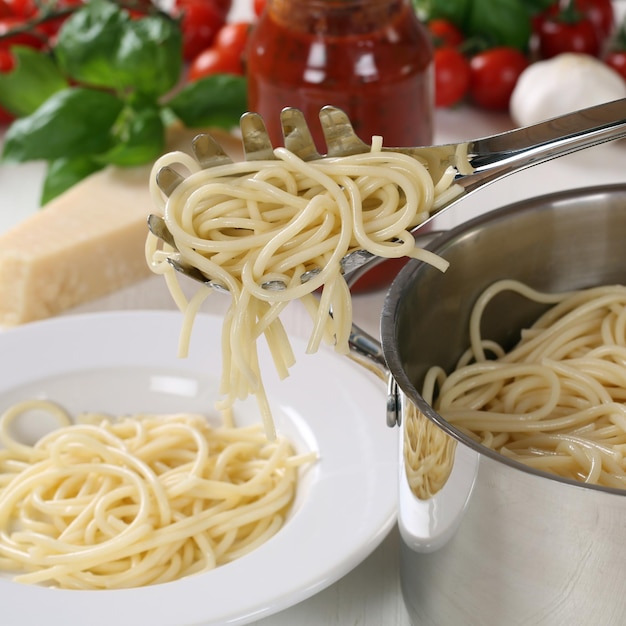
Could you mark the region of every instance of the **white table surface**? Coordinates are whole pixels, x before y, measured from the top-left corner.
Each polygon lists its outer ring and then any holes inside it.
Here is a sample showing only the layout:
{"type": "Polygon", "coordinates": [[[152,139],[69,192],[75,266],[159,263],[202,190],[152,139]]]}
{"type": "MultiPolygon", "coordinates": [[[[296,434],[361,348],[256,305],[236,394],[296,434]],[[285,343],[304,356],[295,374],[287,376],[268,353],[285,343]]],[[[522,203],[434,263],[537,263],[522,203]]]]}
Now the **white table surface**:
{"type": "MultiPolygon", "coordinates": [[[[364,561],[350,573],[321,592],[293,607],[254,623],[258,626],[348,626],[408,626],[410,622],[402,600],[398,566],[399,535],[395,527],[380,546],[364,561]]],[[[587,150],[526,170],[487,187],[436,220],[435,227],[447,228],[481,213],[521,199],[565,189],[626,181],[626,140],[587,150]]],[[[19,166],[0,165],[0,233],[36,210],[42,169],[37,163],[19,166]]],[[[438,111],[436,117],[436,142],[458,141],[482,136],[511,128],[509,116],[503,114],[493,115],[462,108],[454,111],[438,111]]],[[[85,312],[128,309],[174,309],[162,279],[153,277],[109,296],[67,311],[66,315],[85,312]]],[[[384,291],[354,297],[355,322],[376,336],[378,332],[379,314],[384,296],[384,291]]],[[[221,312],[226,306],[226,298],[210,298],[205,310],[221,312]]],[[[298,334],[302,331],[298,309],[287,323],[288,329],[298,334]]]]}

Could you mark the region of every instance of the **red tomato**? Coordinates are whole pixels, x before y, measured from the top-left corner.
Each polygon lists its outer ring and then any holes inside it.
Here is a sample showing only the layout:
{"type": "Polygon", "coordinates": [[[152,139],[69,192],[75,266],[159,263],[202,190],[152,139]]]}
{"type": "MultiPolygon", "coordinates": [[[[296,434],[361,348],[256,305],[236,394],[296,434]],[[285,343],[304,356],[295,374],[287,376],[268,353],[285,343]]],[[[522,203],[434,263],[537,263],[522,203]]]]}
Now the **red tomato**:
{"type": "Polygon", "coordinates": [[[12,53],[8,50],[0,47],[0,73],[8,72],[12,70],[14,66],[14,59],[12,53]]]}
{"type": "Polygon", "coordinates": [[[516,49],[502,46],[490,49],[475,55],[470,61],[470,94],[472,99],[478,106],[489,109],[502,110],[507,110],[512,92],[522,71],[528,66],[529,62],[522,52],[516,49]]]}
{"type": "Polygon", "coordinates": [[[599,34],[601,40],[606,38],[612,33],[615,23],[615,15],[612,0],[575,0],[575,7],[594,24],[599,34]]]}
{"type": "Polygon", "coordinates": [[[253,11],[256,16],[259,17],[265,9],[266,3],[267,5],[267,0],[253,0],[253,11]]]}
{"type": "Polygon", "coordinates": [[[601,48],[601,41],[595,26],[589,19],[582,17],[574,21],[567,21],[557,17],[548,17],[540,22],[538,33],[540,54],[542,58],[550,58],[565,52],[575,52],[598,56],[601,48]]]}
{"type": "Polygon", "coordinates": [[[608,53],[605,59],[605,63],[614,70],[618,73],[626,80],[626,50],[616,50],[608,53]]]}
{"type": "Polygon", "coordinates": [[[10,9],[12,14],[23,19],[32,17],[36,14],[38,9],[35,0],[4,0],[10,9]]]}
{"type": "Polygon", "coordinates": [[[0,0],[0,18],[9,17],[14,16],[12,10],[5,0],[0,0]]]}
{"type": "Polygon", "coordinates": [[[467,93],[470,83],[470,64],[464,55],[454,48],[448,47],[435,48],[434,56],[435,78],[435,103],[437,107],[448,107],[457,104],[467,93]]]}
{"type": "Polygon", "coordinates": [[[431,19],[427,25],[428,29],[431,34],[435,47],[443,47],[445,46],[454,48],[464,41],[464,36],[460,29],[456,27],[453,23],[445,19],[431,19]]]}
{"type": "Polygon", "coordinates": [[[612,0],[569,0],[565,3],[555,0],[553,4],[547,9],[533,18],[533,28],[536,33],[542,21],[549,18],[560,17],[565,17],[566,21],[576,21],[576,19],[587,18],[595,27],[602,42],[612,34],[615,24],[615,13],[612,0]]]}
{"type": "Polygon", "coordinates": [[[227,24],[220,29],[217,34],[214,41],[214,46],[220,48],[230,49],[241,55],[243,54],[248,38],[251,26],[250,22],[233,22],[227,24]]]}
{"type": "Polygon", "coordinates": [[[191,82],[207,76],[220,73],[226,73],[239,75],[243,75],[244,72],[242,60],[242,56],[235,51],[228,48],[219,48],[214,46],[206,49],[195,58],[189,65],[188,78],[191,82]]]}
{"type": "Polygon", "coordinates": [[[217,33],[225,23],[225,17],[215,4],[201,0],[177,0],[174,13],[181,16],[181,27],[183,38],[183,56],[185,60],[191,61],[201,52],[212,45],[217,33]]]}
{"type": "MultiPolygon", "coordinates": [[[[9,48],[14,45],[21,45],[39,49],[43,48],[46,42],[46,38],[42,32],[36,33],[20,33],[9,36],[0,40],[0,48],[9,48]]],[[[0,19],[0,35],[4,35],[9,32],[19,27],[23,24],[23,19],[16,17],[6,17],[0,19]]]]}
{"type": "MultiPolygon", "coordinates": [[[[13,57],[11,53],[8,49],[0,48],[0,73],[10,72],[14,66],[14,61],[13,57]]],[[[6,124],[10,122],[14,119],[13,115],[0,107],[0,124],[6,124]]]]}

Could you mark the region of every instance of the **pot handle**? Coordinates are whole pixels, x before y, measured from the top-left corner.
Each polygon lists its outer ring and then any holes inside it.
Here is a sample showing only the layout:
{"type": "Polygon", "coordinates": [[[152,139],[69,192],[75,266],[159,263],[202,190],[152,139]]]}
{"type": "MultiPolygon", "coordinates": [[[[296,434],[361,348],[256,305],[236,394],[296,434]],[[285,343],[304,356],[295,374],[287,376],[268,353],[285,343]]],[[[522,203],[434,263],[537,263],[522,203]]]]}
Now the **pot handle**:
{"type": "Polygon", "coordinates": [[[353,324],[349,339],[350,352],[348,356],[361,366],[373,373],[379,378],[387,383],[387,405],[386,410],[388,426],[392,427],[399,423],[399,411],[398,398],[394,391],[397,387],[393,378],[388,369],[380,342],[355,324],[353,324]]]}

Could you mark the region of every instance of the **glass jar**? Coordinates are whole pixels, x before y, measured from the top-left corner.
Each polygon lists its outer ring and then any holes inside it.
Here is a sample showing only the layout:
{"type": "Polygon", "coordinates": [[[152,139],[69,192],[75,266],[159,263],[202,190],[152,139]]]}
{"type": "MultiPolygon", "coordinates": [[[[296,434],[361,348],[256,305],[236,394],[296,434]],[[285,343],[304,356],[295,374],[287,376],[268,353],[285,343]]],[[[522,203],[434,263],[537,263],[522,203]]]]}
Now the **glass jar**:
{"type": "MultiPolygon", "coordinates": [[[[318,114],[324,105],[336,105],[348,114],[358,135],[368,144],[374,135],[381,135],[385,146],[430,145],[433,137],[434,86],[432,45],[428,32],[418,19],[410,0],[268,0],[266,7],[250,37],[247,54],[248,109],[262,114],[273,144],[277,146],[283,143],[279,113],[286,106],[298,108],[303,112],[319,151],[326,152],[318,114]]],[[[354,292],[370,290],[386,286],[406,261],[399,259],[384,262],[363,276],[353,287],[354,292]]]]}
{"type": "Polygon", "coordinates": [[[279,115],[282,108],[292,106],[302,110],[320,151],[325,151],[318,115],[324,105],[334,105],[344,110],[349,116],[357,133],[368,144],[373,135],[381,135],[387,147],[432,144],[433,91],[432,48],[427,31],[417,18],[410,0],[268,0],[265,10],[251,36],[247,54],[248,74],[248,109],[262,114],[274,145],[282,144],[279,115]]]}

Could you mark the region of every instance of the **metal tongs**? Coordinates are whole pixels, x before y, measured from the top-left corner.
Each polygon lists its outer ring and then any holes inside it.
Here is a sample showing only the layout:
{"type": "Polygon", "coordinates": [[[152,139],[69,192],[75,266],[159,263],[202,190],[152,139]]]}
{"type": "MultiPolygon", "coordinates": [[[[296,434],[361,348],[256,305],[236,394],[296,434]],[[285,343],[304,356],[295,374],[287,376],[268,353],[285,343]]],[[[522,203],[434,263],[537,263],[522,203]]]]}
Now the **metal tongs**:
{"type": "MultiPolygon", "coordinates": [[[[626,99],[621,99],[561,116],[533,125],[490,136],[461,143],[427,147],[393,148],[383,146],[382,150],[404,153],[419,159],[427,165],[434,182],[451,166],[457,170],[454,182],[460,188],[459,193],[427,219],[414,227],[411,232],[415,235],[432,219],[483,186],[528,167],[586,148],[626,136],[626,99]]],[[[369,152],[372,148],[357,136],[347,115],[341,110],[327,105],[320,112],[320,119],[327,147],[327,155],[318,152],[302,112],[294,108],[286,108],[280,113],[285,147],[305,161],[369,152]]],[[[249,161],[276,159],[262,116],[249,112],[242,116],[240,123],[245,159],[249,161]]],[[[192,142],[193,154],[203,169],[233,162],[220,146],[209,134],[200,134],[192,142]]],[[[354,250],[344,256],[341,263],[343,272],[350,283],[381,259],[364,250],[354,250]]],[[[157,184],[168,197],[184,177],[167,165],[157,172],[157,184]]],[[[168,261],[181,273],[214,288],[225,289],[180,258],[172,258],[168,261]]],[[[152,233],[176,249],[176,244],[163,219],[153,213],[148,219],[148,227],[152,233]]],[[[263,286],[269,289],[280,289],[281,285],[274,283],[263,286]]],[[[316,270],[311,270],[301,277],[305,282],[316,270]]]]}

